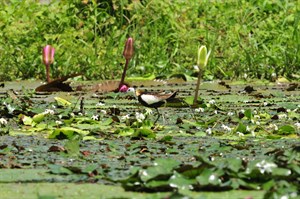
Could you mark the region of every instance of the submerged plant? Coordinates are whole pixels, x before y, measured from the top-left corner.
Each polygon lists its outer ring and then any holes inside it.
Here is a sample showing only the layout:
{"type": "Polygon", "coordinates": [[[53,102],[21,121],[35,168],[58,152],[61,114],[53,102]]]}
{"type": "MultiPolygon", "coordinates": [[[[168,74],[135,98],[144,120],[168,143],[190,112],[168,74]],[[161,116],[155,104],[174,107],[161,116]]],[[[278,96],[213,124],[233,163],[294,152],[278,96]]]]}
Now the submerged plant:
{"type": "Polygon", "coordinates": [[[47,82],[49,83],[51,81],[50,78],[50,66],[54,61],[54,57],[55,51],[54,47],[53,47],[50,45],[46,45],[43,49],[43,63],[45,64],[46,68],[46,72],[47,82]]]}
{"type": "Polygon", "coordinates": [[[126,61],[124,69],[122,75],[121,80],[119,84],[119,91],[123,92],[128,90],[126,90],[123,91],[123,88],[121,91],[122,86],[124,86],[124,82],[126,74],[126,73],[130,59],[131,59],[134,53],[133,40],[133,38],[129,37],[126,42],[125,45],[125,47],[123,53],[124,58],[125,56],[126,61]]]}
{"type": "Polygon", "coordinates": [[[202,45],[198,50],[198,52],[197,65],[199,70],[197,83],[195,91],[194,101],[193,102],[193,106],[197,106],[198,102],[197,100],[198,98],[198,94],[201,80],[201,76],[203,72],[204,71],[208,61],[208,59],[210,55],[211,51],[207,52],[207,50],[206,46],[202,45]]]}

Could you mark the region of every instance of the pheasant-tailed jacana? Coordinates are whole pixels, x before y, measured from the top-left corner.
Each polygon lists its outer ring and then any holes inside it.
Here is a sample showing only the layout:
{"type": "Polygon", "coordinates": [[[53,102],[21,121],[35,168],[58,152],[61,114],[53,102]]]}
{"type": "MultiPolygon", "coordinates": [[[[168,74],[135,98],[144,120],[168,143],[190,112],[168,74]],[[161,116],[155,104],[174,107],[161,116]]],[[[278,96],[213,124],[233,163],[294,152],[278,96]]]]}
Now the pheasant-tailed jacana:
{"type": "Polygon", "coordinates": [[[157,122],[160,117],[160,112],[159,114],[158,108],[175,97],[177,93],[177,91],[171,93],[159,92],[144,92],[138,89],[135,89],[131,87],[132,88],[128,88],[127,92],[134,92],[137,97],[139,102],[144,106],[152,108],[155,108],[158,114],[158,116],[154,124],[157,122]]]}

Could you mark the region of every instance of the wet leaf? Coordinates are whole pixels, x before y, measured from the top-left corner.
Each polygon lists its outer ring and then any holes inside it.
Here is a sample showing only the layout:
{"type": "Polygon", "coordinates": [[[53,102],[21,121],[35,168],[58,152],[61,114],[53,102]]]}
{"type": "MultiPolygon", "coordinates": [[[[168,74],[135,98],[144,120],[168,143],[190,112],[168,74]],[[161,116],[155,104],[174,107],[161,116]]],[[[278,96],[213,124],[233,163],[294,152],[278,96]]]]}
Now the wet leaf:
{"type": "MultiPolygon", "coordinates": [[[[154,161],[154,165],[146,169],[140,171],[142,181],[146,182],[152,179],[156,178],[157,180],[161,175],[163,179],[164,178],[167,176],[171,176],[173,172],[171,171],[174,169],[178,167],[180,163],[180,162],[177,161],[172,159],[157,159],[154,161]]],[[[168,177],[167,178],[168,180],[168,177]]]]}
{"type": "Polygon", "coordinates": [[[61,106],[66,107],[71,105],[71,102],[68,101],[62,98],[58,97],[54,97],[55,100],[59,106],[61,106]]]}
{"type": "Polygon", "coordinates": [[[63,139],[65,138],[72,139],[74,136],[79,135],[83,137],[84,136],[88,135],[89,133],[89,131],[86,131],[79,129],[71,127],[64,127],[56,129],[49,135],[50,140],[51,139],[56,138],[60,138],[61,135],[63,139]]]}
{"type": "Polygon", "coordinates": [[[175,171],[173,175],[170,178],[168,182],[171,187],[174,188],[184,190],[192,190],[194,185],[197,183],[196,179],[189,179],[175,171]]]}
{"type": "Polygon", "coordinates": [[[19,116],[20,120],[22,121],[24,125],[33,126],[34,126],[35,123],[34,122],[32,118],[28,116],[22,114],[20,115],[19,116]]]}
{"type": "Polygon", "coordinates": [[[278,134],[283,135],[285,135],[294,134],[296,131],[294,127],[289,125],[283,125],[285,126],[281,126],[278,130],[278,134]]]}
{"type": "Polygon", "coordinates": [[[136,129],[134,133],[132,134],[132,138],[139,138],[143,137],[148,138],[155,138],[156,136],[156,135],[152,130],[144,128],[139,128],[141,129],[136,129]]]}
{"type": "Polygon", "coordinates": [[[73,172],[66,168],[60,165],[49,164],[47,165],[49,168],[51,173],[55,174],[68,175],[73,174],[73,172]]]}
{"type": "Polygon", "coordinates": [[[33,116],[32,120],[36,123],[39,123],[44,120],[45,116],[45,114],[43,113],[39,114],[37,114],[33,116]]]}
{"type": "Polygon", "coordinates": [[[252,109],[248,109],[246,111],[245,109],[244,115],[248,118],[246,119],[251,120],[253,116],[251,110],[252,109]]]}
{"type": "Polygon", "coordinates": [[[196,179],[200,185],[201,186],[213,185],[217,185],[221,184],[221,179],[220,181],[219,175],[218,173],[212,170],[208,169],[204,169],[202,173],[198,176],[197,175],[196,179]]]}

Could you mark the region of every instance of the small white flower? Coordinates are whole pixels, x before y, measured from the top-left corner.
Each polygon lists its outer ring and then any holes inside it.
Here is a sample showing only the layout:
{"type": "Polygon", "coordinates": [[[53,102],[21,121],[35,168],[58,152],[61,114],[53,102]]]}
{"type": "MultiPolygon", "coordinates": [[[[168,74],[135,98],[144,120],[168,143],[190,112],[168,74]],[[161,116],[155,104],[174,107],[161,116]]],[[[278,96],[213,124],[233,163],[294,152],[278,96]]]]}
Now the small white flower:
{"type": "Polygon", "coordinates": [[[251,131],[251,134],[254,138],[256,135],[254,131],[251,131]]]}
{"type": "MultiPolygon", "coordinates": [[[[73,112],[71,113],[70,114],[71,117],[75,117],[75,115],[73,112]]],[[[59,115],[62,116],[60,118],[63,116],[59,115]]]]}
{"type": "Polygon", "coordinates": [[[128,114],[126,115],[121,117],[121,120],[128,120],[130,117],[130,115],[128,114]]]}
{"type": "Polygon", "coordinates": [[[231,128],[230,127],[223,124],[222,124],[221,128],[222,128],[226,131],[230,132],[231,130],[231,128]]]}
{"type": "Polygon", "coordinates": [[[204,108],[199,108],[195,109],[195,113],[196,112],[200,113],[198,112],[204,112],[204,108]]]}
{"type": "Polygon", "coordinates": [[[255,120],[256,119],[260,119],[260,116],[258,115],[254,115],[255,120]]]}
{"type": "Polygon", "coordinates": [[[91,118],[94,120],[99,120],[99,115],[93,115],[91,118]]]}
{"type": "Polygon", "coordinates": [[[254,109],[253,114],[257,114],[257,111],[255,110],[254,109]]]}
{"type": "Polygon", "coordinates": [[[274,129],[276,132],[278,130],[278,126],[275,124],[270,124],[270,128],[274,129]]]}
{"type": "Polygon", "coordinates": [[[195,65],[193,66],[194,70],[199,71],[199,66],[195,65]]]}
{"type": "Polygon", "coordinates": [[[79,116],[83,116],[83,113],[79,112],[78,115],[79,116]]]}
{"type": "Polygon", "coordinates": [[[272,77],[276,77],[277,76],[276,73],[272,73],[271,75],[272,77]]]}
{"type": "Polygon", "coordinates": [[[0,123],[2,126],[6,126],[8,122],[7,121],[6,119],[2,118],[0,118],[0,123]]]}
{"type": "Polygon", "coordinates": [[[243,113],[246,111],[243,109],[241,109],[240,112],[243,113]]]}
{"type": "Polygon", "coordinates": [[[210,128],[209,127],[206,131],[207,134],[210,135],[212,134],[212,129],[210,128]]]}
{"type": "Polygon", "coordinates": [[[244,135],[244,134],[240,132],[236,132],[239,137],[243,137],[244,135]]]}
{"type": "Polygon", "coordinates": [[[145,115],[142,113],[136,112],[136,118],[138,122],[142,122],[145,118],[145,115]]]}
{"type": "Polygon", "coordinates": [[[257,125],[260,125],[260,122],[258,121],[257,120],[255,124],[257,125]]]}
{"type": "Polygon", "coordinates": [[[144,109],[146,110],[145,115],[152,115],[153,113],[152,109],[148,108],[144,109]]]}
{"type": "Polygon", "coordinates": [[[15,109],[15,108],[10,105],[11,104],[6,104],[5,102],[8,112],[11,113],[13,113],[15,109]]]}
{"type": "Polygon", "coordinates": [[[295,123],[296,128],[299,129],[300,129],[300,122],[296,122],[298,123],[295,123]]]}
{"type": "Polygon", "coordinates": [[[245,72],[243,76],[245,78],[245,80],[248,76],[245,72]]]}
{"type": "Polygon", "coordinates": [[[246,131],[249,132],[251,131],[251,128],[248,126],[246,126],[246,131]]]}
{"type": "Polygon", "coordinates": [[[218,111],[216,110],[215,109],[214,114],[218,114],[218,111]]]}
{"type": "Polygon", "coordinates": [[[288,195],[284,195],[279,198],[281,199],[289,199],[289,196],[288,195]]]}
{"type": "Polygon", "coordinates": [[[101,110],[100,112],[105,115],[106,113],[107,115],[107,111],[105,110],[101,110]]]}
{"type": "Polygon", "coordinates": [[[54,122],[57,124],[55,125],[59,125],[63,124],[63,122],[58,120],[54,122]]]}
{"type": "Polygon", "coordinates": [[[268,102],[264,102],[263,105],[263,106],[267,106],[268,104],[268,102]]]}
{"type": "Polygon", "coordinates": [[[277,167],[277,165],[276,164],[272,162],[268,162],[264,160],[263,160],[260,162],[256,163],[256,166],[263,175],[265,172],[270,173],[272,172],[272,169],[277,167]]]}
{"type": "Polygon", "coordinates": [[[215,100],[211,100],[210,99],[209,104],[215,104],[216,103],[215,100]]]}
{"type": "Polygon", "coordinates": [[[105,104],[101,102],[99,102],[95,105],[98,106],[105,106],[105,104]]]}
{"type": "Polygon", "coordinates": [[[228,112],[227,115],[229,116],[233,116],[235,114],[232,112],[228,112]]]}
{"type": "Polygon", "coordinates": [[[216,175],[212,174],[211,176],[210,174],[209,181],[211,182],[215,180],[217,178],[216,175]]]}
{"type": "Polygon", "coordinates": [[[280,119],[286,119],[287,118],[287,114],[279,114],[278,117],[280,119]]]}
{"type": "Polygon", "coordinates": [[[54,110],[50,109],[46,109],[44,112],[44,114],[47,114],[54,115],[54,110]]]}
{"type": "Polygon", "coordinates": [[[293,192],[289,195],[293,198],[296,198],[297,196],[297,192],[293,192]]]}

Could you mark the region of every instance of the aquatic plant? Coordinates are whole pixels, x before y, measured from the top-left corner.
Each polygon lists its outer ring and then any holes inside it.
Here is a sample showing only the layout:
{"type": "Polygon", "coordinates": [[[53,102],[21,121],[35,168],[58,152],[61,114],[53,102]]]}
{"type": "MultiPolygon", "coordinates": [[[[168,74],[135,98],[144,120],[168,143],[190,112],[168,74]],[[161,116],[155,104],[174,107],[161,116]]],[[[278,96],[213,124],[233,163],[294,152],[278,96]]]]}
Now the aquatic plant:
{"type": "Polygon", "coordinates": [[[54,61],[54,57],[55,51],[54,47],[53,47],[50,45],[46,45],[43,49],[43,63],[45,64],[46,68],[46,74],[47,82],[49,83],[51,81],[50,78],[50,66],[54,61]]]}
{"type": "Polygon", "coordinates": [[[197,106],[198,102],[197,100],[198,96],[199,89],[201,80],[201,76],[203,72],[204,71],[208,61],[208,59],[210,55],[211,51],[207,52],[207,50],[206,46],[202,45],[198,50],[198,54],[197,65],[199,70],[197,83],[196,86],[194,99],[193,104],[193,106],[197,106]]]}
{"type": "Polygon", "coordinates": [[[125,79],[126,73],[130,59],[133,57],[134,51],[133,42],[133,38],[129,37],[126,42],[125,45],[125,47],[123,53],[124,58],[125,56],[126,61],[123,71],[120,83],[119,84],[119,90],[120,92],[123,85],[124,85],[124,81],[125,79]]]}

